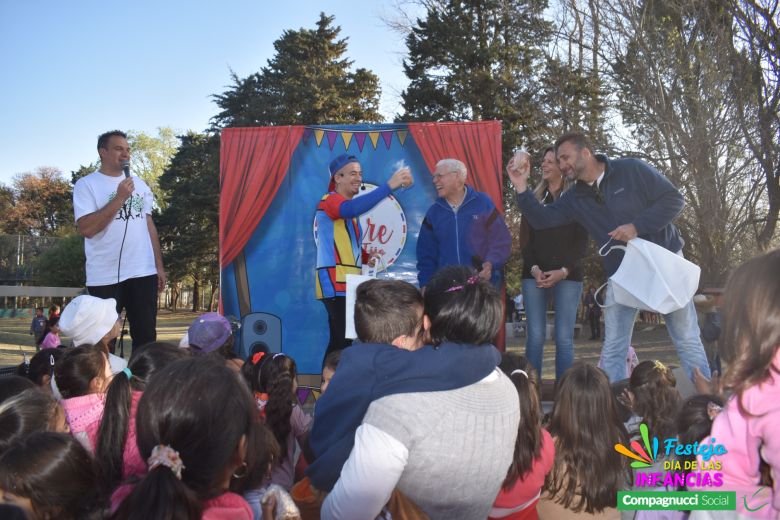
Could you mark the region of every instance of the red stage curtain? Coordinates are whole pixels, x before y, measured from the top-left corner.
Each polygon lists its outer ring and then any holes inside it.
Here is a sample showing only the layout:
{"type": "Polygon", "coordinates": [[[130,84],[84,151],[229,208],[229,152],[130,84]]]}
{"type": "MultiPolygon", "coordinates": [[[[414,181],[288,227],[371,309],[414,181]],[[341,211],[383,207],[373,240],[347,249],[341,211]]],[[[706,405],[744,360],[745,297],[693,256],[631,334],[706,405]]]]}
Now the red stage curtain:
{"type": "Polygon", "coordinates": [[[408,128],[424,159],[429,171],[433,172],[438,161],[447,158],[454,158],[463,161],[468,171],[467,182],[478,191],[486,193],[493,201],[498,210],[503,215],[502,188],[501,141],[501,121],[481,121],[464,123],[455,122],[449,123],[408,123],[408,128]]]}
{"type": "Polygon", "coordinates": [[[273,200],[288,170],[292,155],[302,136],[304,128],[299,125],[278,127],[231,128],[223,130],[221,135],[220,180],[220,236],[221,268],[225,267],[236,258],[248,241],[273,200]]]}

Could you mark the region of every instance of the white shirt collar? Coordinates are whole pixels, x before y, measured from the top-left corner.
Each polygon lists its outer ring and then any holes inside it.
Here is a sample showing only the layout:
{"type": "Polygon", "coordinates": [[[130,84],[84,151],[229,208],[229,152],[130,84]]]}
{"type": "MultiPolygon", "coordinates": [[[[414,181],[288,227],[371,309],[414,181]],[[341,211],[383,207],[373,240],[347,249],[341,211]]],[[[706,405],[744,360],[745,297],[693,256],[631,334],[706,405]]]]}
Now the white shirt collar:
{"type": "Polygon", "coordinates": [[[589,183],[589,186],[594,186],[594,182],[597,189],[598,188],[599,188],[602,181],[604,177],[606,171],[606,167],[605,167],[601,174],[596,180],[596,181],[589,183]]]}

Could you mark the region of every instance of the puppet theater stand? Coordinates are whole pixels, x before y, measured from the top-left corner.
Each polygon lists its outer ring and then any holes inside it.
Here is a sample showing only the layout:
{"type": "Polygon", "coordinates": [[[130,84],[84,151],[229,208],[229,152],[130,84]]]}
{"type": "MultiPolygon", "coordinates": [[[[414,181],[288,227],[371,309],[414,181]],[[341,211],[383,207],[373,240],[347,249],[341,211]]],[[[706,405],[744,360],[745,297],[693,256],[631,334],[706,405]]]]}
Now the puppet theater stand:
{"type": "MultiPolygon", "coordinates": [[[[220,223],[221,308],[225,315],[244,318],[241,356],[246,357],[252,340],[264,341],[274,350],[281,350],[296,360],[300,374],[312,374],[318,389],[321,360],[328,341],[327,315],[323,305],[315,299],[315,273],[316,251],[313,225],[316,206],[327,190],[329,180],[328,165],[331,159],[342,153],[354,154],[361,161],[364,183],[377,185],[389,179],[398,161],[403,160],[412,170],[416,182],[412,188],[394,195],[404,217],[406,238],[384,276],[416,283],[416,241],[424,215],[437,196],[430,176],[440,158],[457,158],[466,164],[468,171],[467,183],[490,196],[498,209],[503,213],[500,121],[481,122],[228,128],[222,131],[220,167],[220,223]]],[[[379,239],[375,232],[370,238],[364,225],[364,241],[379,239]]]]}

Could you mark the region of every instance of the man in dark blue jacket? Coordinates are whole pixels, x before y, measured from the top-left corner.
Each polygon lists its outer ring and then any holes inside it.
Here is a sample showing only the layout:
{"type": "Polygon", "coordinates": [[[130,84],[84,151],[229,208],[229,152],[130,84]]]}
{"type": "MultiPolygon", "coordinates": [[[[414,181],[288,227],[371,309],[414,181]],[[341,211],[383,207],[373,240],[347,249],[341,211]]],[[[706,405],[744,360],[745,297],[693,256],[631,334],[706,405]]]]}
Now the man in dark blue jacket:
{"type": "Polygon", "coordinates": [[[439,197],[429,209],[423,221],[417,241],[418,279],[420,287],[424,287],[435,272],[446,265],[464,265],[474,267],[481,277],[496,284],[501,282],[501,270],[511,253],[511,237],[502,217],[489,197],[466,185],[467,170],[463,162],[455,159],[442,159],[437,164],[432,178],[439,197]]]}
{"type": "MultiPolygon", "coordinates": [[[[643,161],[631,158],[611,160],[602,155],[596,155],[590,142],[583,134],[574,132],[561,136],[555,143],[556,153],[562,173],[576,182],[575,186],[550,205],[542,206],[526,187],[531,163],[519,157],[512,159],[506,168],[517,193],[517,202],[523,215],[536,230],[576,222],[584,227],[600,247],[611,240],[626,242],[638,236],[680,255],[684,243],[672,220],[678,216],[684,206],[684,199],[678,190],[658,171],[643,161]]],[[[612,382],[626,378],[626,358],[632,335],[637,309],[616,303],[611,282],[606,289],[605,310],[605,335],[601,358],[602,366],[612,382]]],[[[666,325],[686,373],[692,378],[695,367],[709,379],[710,370],[701,340],[694,304],[691,300],[686,306],[665,316],[666,325]]],[[[623,251],[615,249],[603,258],[603,265],[609,277],[616,272],[623,258],[623,251]]]]}

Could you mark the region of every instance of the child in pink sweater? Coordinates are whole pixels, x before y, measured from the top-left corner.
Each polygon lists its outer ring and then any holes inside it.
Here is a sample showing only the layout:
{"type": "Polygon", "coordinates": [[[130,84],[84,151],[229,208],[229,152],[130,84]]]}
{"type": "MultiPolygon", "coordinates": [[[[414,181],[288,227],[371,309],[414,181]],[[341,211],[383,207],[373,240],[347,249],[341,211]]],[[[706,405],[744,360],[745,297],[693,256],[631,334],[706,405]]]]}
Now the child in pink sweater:
{"type": "Polygon", "coordinates": [[[83,346],[67,349],[65,356],[55,365],[55,378],[58,389],[63,399],[61,401],[71,433],[90,452],[94,451],[99,421],[103,413],[106,389],[112,376],[107,356],[100,346],[83,346]]]}
{"type": "Polygon", "coordinates": [[[134,349],[127,368],[115,375],[106,393],[104,411],[99,423],[95,448],[95,458],[101,486],[106,495],[110,494],[127,477],[144,475],[147,471],[147,463],[140,455],[136,440],[136,415],[140,399],[147,384],[153,375],[175,361],[189,357],[189,352],[174,345],[160,342],[148,344],[134,349]]]}
{"type": "Polygon", "coordinates": [[[524,356],[512,353],[504,353],[499,367],[511,379],[517,390],[520,400],[521,421],[518,431],[513,458],[505,480],[490,513],[490,519],[499,518],[507,520],[536,520],[538,516],[536,507],[545,478],[552,468],[555,454],[554,444],[550,435],[541,425],[541,406],[538,389],[538,377],[534,368],[524,356]]]}
{"type": "Polygon", "coordinates": [[[60,339],[59,334],[60,330],[59,325],[59,316],[49,319],[41,336],[41,341],[39,345],[39,349],[46,349],[57,348],[60,344],[60,339]]]}
{"type": "Polygon", "coordinates": [[[733,392],[725,408],[713,421],[711,433],[707,440],[724,446],[728,453],[712,457],[709,462],[720,462],[723,478],[722,490],[737,491],[737,511],[746,517],[773,518],[780,516],[780,249],[747,261],[733,272],[725,288],[724,329],[720,344],[721,358],[728,363],[722,380],[724,390],[733,392]],[[767,487],[768,480],[762,478],[760,467],[762,461],[769,465],[773,482],[773,487],[767,487]]]}

